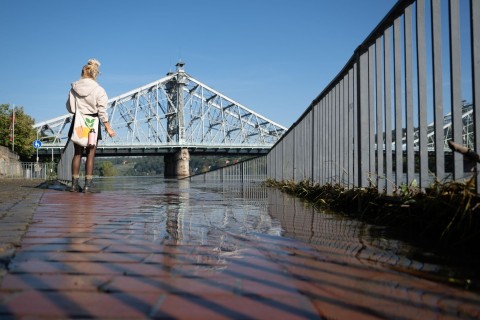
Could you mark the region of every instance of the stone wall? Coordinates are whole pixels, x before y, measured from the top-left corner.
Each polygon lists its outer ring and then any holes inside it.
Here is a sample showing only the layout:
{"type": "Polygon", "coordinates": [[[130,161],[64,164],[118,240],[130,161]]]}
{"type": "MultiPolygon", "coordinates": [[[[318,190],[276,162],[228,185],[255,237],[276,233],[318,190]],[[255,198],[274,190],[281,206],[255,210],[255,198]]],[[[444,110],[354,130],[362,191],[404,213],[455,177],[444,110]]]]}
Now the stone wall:
{"type": "Polygon", "coordinates": [[[21,165],[19,160],[19,156],[13,153],[7,148],[3,146],[0,146],[0,178],[5,177],[18,175],[20,173],[21,175],[21,165]]]}

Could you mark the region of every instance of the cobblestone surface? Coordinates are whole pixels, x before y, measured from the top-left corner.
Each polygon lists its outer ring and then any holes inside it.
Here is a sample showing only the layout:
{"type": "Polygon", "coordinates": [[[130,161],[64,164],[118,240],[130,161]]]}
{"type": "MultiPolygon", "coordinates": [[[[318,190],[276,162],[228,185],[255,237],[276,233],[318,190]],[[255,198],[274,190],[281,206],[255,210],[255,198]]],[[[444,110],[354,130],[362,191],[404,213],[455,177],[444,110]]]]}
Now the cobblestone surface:
{"type": "Polygon", "coordinates": [[[32,219],[33,214],[43,194],[44,190],[36,187],[43,181],[36,180],[14,179],[0,179],[0,284],[6,272],[6,267],[13,256],[15,252],[15,248],[19,246],[23,235],[25,234],[32,219]]]}

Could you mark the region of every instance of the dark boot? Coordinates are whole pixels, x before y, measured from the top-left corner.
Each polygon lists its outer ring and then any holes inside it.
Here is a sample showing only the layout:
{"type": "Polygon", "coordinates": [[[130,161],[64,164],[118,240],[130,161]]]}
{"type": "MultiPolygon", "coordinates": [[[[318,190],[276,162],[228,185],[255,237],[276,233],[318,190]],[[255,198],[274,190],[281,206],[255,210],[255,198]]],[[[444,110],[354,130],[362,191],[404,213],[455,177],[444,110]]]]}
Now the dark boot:
{"type": "Polygon", "coordinates": [[[72,178],[72,185],[70,189],[70,192],[81,192],[82,190],[82,189],[79,184],[79,178],[72,178]]]}
{"type": "Polygon", "coordinates": [[[93,183],[93,179],[86,179],[85,181],[85,185],[83,191],[85,193],[95,193],[99,192],[95,185],[93,183]]]}

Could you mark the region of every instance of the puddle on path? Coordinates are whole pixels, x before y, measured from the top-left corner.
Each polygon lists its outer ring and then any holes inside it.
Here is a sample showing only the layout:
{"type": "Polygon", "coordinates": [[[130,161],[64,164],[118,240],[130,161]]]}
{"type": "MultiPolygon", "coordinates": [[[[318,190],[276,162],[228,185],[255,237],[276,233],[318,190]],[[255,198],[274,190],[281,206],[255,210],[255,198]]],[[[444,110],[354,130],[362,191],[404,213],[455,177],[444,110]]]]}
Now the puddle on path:
{"type": "Polygon", "coordinates": [[[330,254],[355,258],[362,264],[381,266],[440,282],[444,282],[461,288],[477,291],[479,278],[477,270],[480,265],[478,259],[451,256],[425,251],[399,239],[394,239],[385,229],[373,226],[333,213],[320,212],[300,201],[275,189],[262,187],[258,184],[225,183],[209,182],[204,183],[144,177],[138,178],[119,177],[112,179],[99,179],[103,192],[116,191],[141,198],[142,204],[131,217],[134,227],[144,226],[143,233],[145,237],[153,241],[163,241],[167,243],[187,245],[205,245],[216,246],[223,251],[229,251],[227,238],[229,234],[246,236],[265,235],[293,238],[299,241],[320,246],[330,254]]]}

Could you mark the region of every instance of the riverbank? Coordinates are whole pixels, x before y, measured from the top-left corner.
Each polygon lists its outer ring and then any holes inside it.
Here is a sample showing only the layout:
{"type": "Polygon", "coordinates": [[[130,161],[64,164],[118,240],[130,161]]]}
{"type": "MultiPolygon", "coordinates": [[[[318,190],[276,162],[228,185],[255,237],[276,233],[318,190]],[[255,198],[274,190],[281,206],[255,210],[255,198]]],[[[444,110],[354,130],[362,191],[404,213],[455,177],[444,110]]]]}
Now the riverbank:
{"type": "Polygon", "coordinates": [[[33,179],[6,179],[0,178],[0,283],[6,272],[6,267],[13,256],[15,252],[15,248],[19,246],[22,238],[32,221],[33,214],[44,192],[41,188],[36,188],[44,181],[33,179]]]}

